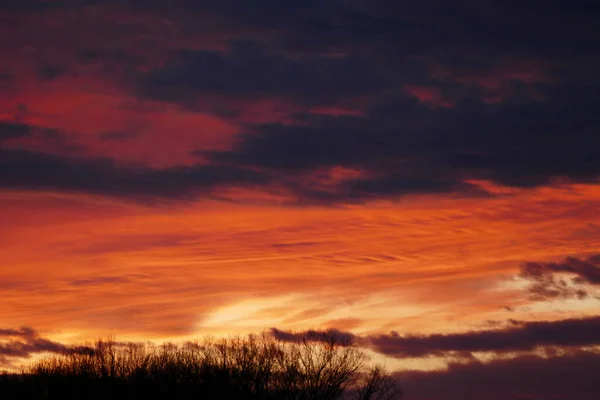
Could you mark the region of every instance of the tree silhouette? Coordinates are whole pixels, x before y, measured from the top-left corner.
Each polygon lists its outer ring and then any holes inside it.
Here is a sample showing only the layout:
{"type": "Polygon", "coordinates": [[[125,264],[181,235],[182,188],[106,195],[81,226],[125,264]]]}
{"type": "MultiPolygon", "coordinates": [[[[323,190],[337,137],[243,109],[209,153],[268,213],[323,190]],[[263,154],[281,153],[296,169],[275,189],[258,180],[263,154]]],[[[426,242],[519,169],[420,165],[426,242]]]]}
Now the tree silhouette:
{"type": "Polygon", "coordinates": [[[122,343],[112,340],[99,340],[86,352],[76,352],[51,356],[38,361],[18,375],[5,375],[0,378],[0,399],[109,399],[113,398],[136,399],[217,399],[330,400],[345,399],[368,400],[390,400],[399,398],[402,393],[396,383],[381,366],[368,367],[366,354],[359,348],[332,335],[319,342],[303,336],[292,342],[280,341],[266,334],[224,339],[208,339],[180,344],[165,344],[160,346],[138,343],[122,343]]]}

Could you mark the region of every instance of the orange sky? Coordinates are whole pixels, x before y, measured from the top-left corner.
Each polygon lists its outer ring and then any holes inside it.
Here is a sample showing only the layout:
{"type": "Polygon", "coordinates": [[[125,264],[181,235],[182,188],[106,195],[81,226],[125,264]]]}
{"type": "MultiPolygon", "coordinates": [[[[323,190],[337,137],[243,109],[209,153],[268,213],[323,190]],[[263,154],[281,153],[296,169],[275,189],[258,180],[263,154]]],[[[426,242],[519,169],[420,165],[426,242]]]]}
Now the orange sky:
{"type": "Polygon", "coordinates": [[[585,256],[600,245],[600,220],[595,212],[600,205],[600,187],[573,185],[518,193],[488,200],[416,196],[397,203],[335,208],[244,206],[209,201],[150,208],[90,196],[49,193],[4,192],[1,198],[0,217],[8,229],[3,229],[1,255],[5,269],[3,273],[1,315],[11,326],[32,325],[51,336],[87,340],[108,334],[125,337],[179,338],[191,335],[241,333],[271,327],[299,329],[329,327],[361,333],[397,331],[412,333],[462,331],[483,327],[490,320],[539,320],[560,318],[563,314],[583,316],[597,314],[599,300],[580,302],[556,301],[543,304],[529,301],[523,285],[515,280],[520,263],[532,260],[558,260],[567,255],[585,256]]]}
{"type": "MultiPolygon", "coordinates": [[[[597,60],[587,60],[590,21],[576,13],[565,22],[563,35],[581,45],[564,54],[553,14],[536,14],[536,24],[514,22],[515,34],[497,42],[476,40],[509,31],[488,32],[481,12],[466,24],[451,23],[417,6],[397,11],[365,5],[343,14],[274,8],[268,18],[233,0],[203,8],[180,1],[169,9],[149,1],[147,6],[73,1],[73,8],[29,1],[0,9],[0,371],[3,366],[3,330],[31,326],[43,337],[62,343],[76,343],[110,335],[123,340],[176,340],[205,335],[243,334],[276,328],[282,330],[335,329],[364,337],[397,333],[416,336],[475,332],[530,321],[563,321],[600,315],[597,253],[600,248],[600,190],[597,150],[597,60]],[[538,43],[555,39],[556,55],[538,43]],[[540,263],[541,273],[528,270],[527,263],[540,263]],[[397,36],[414,38],[410,43],[398,42],[397,36]]],[[[398,369],[441,368],[451,355],[386,361],[398,369]]],[[[515,356],[491,352],[478,352],[480,358],[515,356]]]]}

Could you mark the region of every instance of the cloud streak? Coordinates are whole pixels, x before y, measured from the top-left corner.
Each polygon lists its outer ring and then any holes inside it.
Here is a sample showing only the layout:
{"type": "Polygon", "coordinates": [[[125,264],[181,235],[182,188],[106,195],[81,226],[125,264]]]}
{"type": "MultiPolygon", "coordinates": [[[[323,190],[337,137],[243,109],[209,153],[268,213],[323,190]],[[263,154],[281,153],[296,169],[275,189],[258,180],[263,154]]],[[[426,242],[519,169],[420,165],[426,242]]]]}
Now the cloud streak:
{"type": "Polygon", "coordinates": [[[391,357],[406,358],[450,355],[451,354],[468,355],[478,352],[506,353],[515,352],[528,352],[539,348],[595,346],[600,344],[600,317],[579,319],[569,319],[556,321],[514,322],[506,329],[471,331],[463,333],[422,335],[401,335],[396,332],[386,334],[359,336],[346,332],[340,332],[336,330],[326,331],[311,330],[303,332],[286,332],[272,327],[271,333],[274,337],[284,341],[306,340],[315,341],[328,341],[337,338],[342,339],[346,342],[366,346],[377,352],[391,357]]]}

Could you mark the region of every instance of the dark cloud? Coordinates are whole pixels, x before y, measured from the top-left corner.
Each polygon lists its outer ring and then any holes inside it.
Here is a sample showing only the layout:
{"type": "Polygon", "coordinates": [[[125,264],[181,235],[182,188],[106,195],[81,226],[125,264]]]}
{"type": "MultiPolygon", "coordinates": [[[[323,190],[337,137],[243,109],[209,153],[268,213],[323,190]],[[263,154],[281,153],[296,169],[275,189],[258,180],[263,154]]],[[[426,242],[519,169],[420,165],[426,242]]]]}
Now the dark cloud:
{"type": "Polygon", "coordinates": [[[578,281],[596,285],[600,285],[600,255],[594,255],[584,260],[576,257],[568,257],[559,263],[526,262],[522,267],[521,276],[531,278],[538,278],[548,274],[559,273],[569,273],[577,276],[578,281]]]}
{"type": "MultiPolygon", "coordinates": [[[[43,127],[16,122],[0,122],[0,165],[7,167],[9,166],[4,163],[9,155],[15,153],[22,151],[26,153],[29,151],[18,149],[31,148],[41,149],[45,152],[62,154],[66,155],[73,154],[81,154],[84,149],[81,145],[72,140],[71,137],[61,130],[43,127]]],[[[29,113],[27,107],[20,105],[18,110],[20,115],[16,116],[17,121],[29,113]]],[[[11,183],[7,182],[4,185],[0,182],[0,186],[11,187],[11,183]]],[[[3,171],[6,173],[11,171],[3,171]]],[[[1,171],[0,175],[4,175],[1,171]]]]}
{"type": "MultiPolygon", "coordinates": [[[[397,90],[404,84],[434,84],[437,88],[442,82],[429,75],[433,67],[453,71],[464,76],[489,76],[506,62],[525,63],[532,60],[552,74],[577,66],[582,58],[598,61],[598,56],[594,55],[598,36],[593,18],[599,15],[597,7],[573,7],[561,1],[551,1],[547,3],[468,0],[458,5],[437,0],[422,1],[417,4],[383,1],[307,1],[286,3],[267,1],[251,4],[238,0],[199,2],[178,2],[168,8],[192,11],[209,11],[229,20],[230,24],[263,33],[260,42],[246,48],[257,54],[241,54],[235,43],[227,57],[204,52],[181,53],[177,64],[155,72],[147,84],[159,83],[173,83],[169,97],[175,98],[178,91],[187,96],[194,90],[200,96],[203,90],[216,87],[207,84],[210,76],[215,75],[215,85],[245,93],[253,83],[261,86],[261,94],[266,95],[293,84],[292,74],[297,77],[297,85],[308,83],[314,87],[313,100],[328,93],[332,87],[319,81],[327,77],[336,83],[336,77],[329,72],[338,71],[349,77],[356,71],[364,74],[344,90],[362,90],[364,84],[375,79],[386,83],[385,91],[397,90]],[[189,88],[180,84],[186,76],[193,83],[189,88]],[[350,61],[360,60],[364,65],[357,69],[350,61]],[[333,54],[341,57],[337,59],[314,57],[333,54]],[[338,68],[333,66],[347,66],[348,72],[338,68]],[[289,74],[280,70],[290,66],[289,74]],[[322,69],[315,68],[315,62],[321,64],[322,69]],[[267,81],[268,73],[273,73],[267,81]]],[[[160,2],[141,2],[135,7],[160,8],[160,2]]],[[[531,66],[519,72],[532,79],[531,66]]]]}
{"type": "MultiPolygon", "coordinates": [[[[35,139],[41,141],[52,142],[64,142],[67,140],[65,134],[58,130],[50,128],[39,127],[18,122],[0,122],[0,143],[11,139],[26,138],[35,139]]],[[[23,106],[18,110],[22,113],[26,113],[29,111],[23,106]]]]}
{"type": "Polygon", "coordinates": [[[314,330],[309,330],[302,332],[292,332],[280,330],[276,328],[271,328],[270,332],[273,337],[279,340],[287,342],[300,342],[305,341],[326,342],[334,342],[342,344],[351,344],[355,342],[356,336],[347,332],[343,332],[336,329],[332,329],[324,331],[314,330]]]}
{"type": "Polygon", "coordinates": [[[123,49],[118,47],[111,47],[107,48],[83,48],[76,51],[76,56],[79,61],[90,62],[102,60],[103,61],[118,61],[123,62],[138,63],[142,61],[142,58],[123,49]]]}
{"type": "Polygon", "coordinates": [[[118,141],[136,138],[140,135],[131,132],[117,131],[104,131],[98,133],[99,139],[103,141],[118,141]]]}
{"type": "Polygon", "coordinates": [[[19,11],[42,11],[52,7],[52,3],[44,0],[4,0],[0,5],[0,9],[4,10],[19,11]]]}
{"type": "Polygon", "coordinates": [[[450,364],[447,370],[428,371],[424,372],[410,371],[397,373],[396,376],[408,398],[415,400],[483,400],[590,400],[597,399],[600,391],[596,382],[597,372],[600,368],[600,353],[577,351],[563,355],[556,355],[545,358],[532,356],[524,356],[503,360],[497,359],[487,363],[475,362],[450,364]]]}
{"type": "Polygon", "coordinates": [[[109,3],[114,3],[116,0],[3,0],[0,4],[0,10],[18,11],[27,12],[40,12],[54,9],[69,8],[96,4],[109,3]]]}
{"type": "Polygon", "coordinates": [[[0,329],[0,337],[32,337],[36,335],[36,331],[31,328],[32,327],[25,327],[27,326],[16,329],[6,328],[0,329]]]}
{"type": "Polygon", "coordinates": [[[439,355],[451,352],[467,354],[474,352],[505,352],[528,351],[545,347],[582,346],[591,346],[600,344],[600,317],[582,319],[571,319],[556,321],[526,322],[520,323],[507,329],[475,331],[465,333],[449,334],[438,334],[422,336],[402,336],[395,332],[388,335],[371,336],[368,340],[370,345],[377,352],[396,357],[421,357],[431,355],[439,355]]]}
{"type": "Polygon", "coordinates": [[[250,25],[264,20],[263,28],[271,28],[278,33],[259,42],[234,42],[228,52],[179,51],[172,64],[140,76],[139,95],[189,105],[207,95],[218,93],[228,98],[279,98],[305,107],[324,104],[333,105],[347,98],[363,98],[368,105],[364,117],[318,117],[308,114],[295,116],[297,124],[277,123],[247,127],[234,151],[212,154],[214,162],[307,173],[337,165],[366,171],[366,177],[341,183],[332,194],[293,181],[299,197],[322,201],[351,201],[410,193],[429,193],[463,191],[474,195],[482,192],[464,182],[469,179],[484,179],[508,186],[531,187],[550,184],[558,178],[579,182],[596,182],[600,171],[595,149],[600,147],[600,140],[596,132],[600,122],[597,112],[600,75],[590,65],[600,65],[596,56],[589,56],[598,38],[589,18],[598,12],[597,7],[554,1],[549,3],[525,2],[470,1],[463,7],[436,1],[427,1],[414,5],[386,2],[307,2],[291,5],[265,3],[249,11],[236,1],[228,13],[218,4],[207,4],[206,8],[250,25]],[[407,85],[438,91],[442,109],[405,91],[407,85]]]}
{"type": "Polygon", "coordinates": [[[80,346],[70,346],[41,337],[38,332],[29,327],[24,327],[17,329],[4,329],[0,328],[0,366],[11,366],[14,359],[25,359],[30,357],[34,354],[48,352],[63,354],[78,353],[87,353],[93,350],[89,348],[80,346]]]}
{"type": "Polygon", "coordinates": [[[520,277],[533,281],[532,285],[528,289],[534,299],[541,300],[556,298],[584,298],[591,295],[590,290],[584,286],[600,289],[600,255],[593,255],[586,259],[582,259],[574,257],[567,257],[563,261],[558,263],[550,262],[546,263],[542,262],[528,262],[521,265],[520,277]],[[561,277],[559,274],[567,274],[570,278],[561,277]]]}
{"type": "Polygon", "coordinates": [[[595,399],[600,392],[595,382],[595,375],[600,365],[600,352],[580,350],[580,347],[597,346],[600,342],[600,317],[584,319],[576,319],[548,322],[528,322],[510,321],[507,328],[445,335],[401,336],[395,333],[377,336],[360,336],[338,330],[293,332],[271,328],[271,334],[280,340],[287,341],[309,340],[316,341],[327,341],[334,337],[342,337],[349,343],[353,343],[392,357],[416,357],[461,355],[461,362],[451,362],[446,370],[418,371],[405,371],[396,373],[395,377],[400,383],[407,397],[416,400],[446,399],[451,400],[549,400],[595,399]],[[481,362],[471,356],[472,352],[496,352],[496,357],[487,362],[481,362]],[[543,350],[543,355],[529,353],[534,349],[543,350]],[[516,353],[511,357],[503,359],[498,355],[516,353]]]}
{"type": "Polygon", "coordinates": [[[58,66],[51,65],[42,67],[38,71],[38,75],[42,80],[50,81],[62,77],[66,72],[66,68],[63,66],[58,66]]]}
{"type": "Polygon", "coordinates": [[[30,126],[24,124],[16,123],[4,122],[0,122],[0,144],[5,141],[12,139],[26,137],[30,135],[31,130],[30,126]]]}
{"type": "Polygon", "coordinates": [[[384,99],[374,104],[366,117],[305,117],[299,125],[273,124],[251,126],[233,150],[209,155],[214,162],[307,173],[318,169],[342,166],[366,172],[365,177],[341,182],[336,194],[340,199],[365,198],[376,195],[394,195],[408,193],[430,193],[462,190],[476,194],[474,188],[464,183],[467,179],[483,179],[514,187],[532,187],[551,184],[557,178],[580,182],[597,182],[600,166],[596,161],[596,148],[600,148],[600,136],[596,135],[593,127],[600,126],[600,121],[592,108],[600,105],[590,91],[582,88],[578,98],[558,96],[546,102],[510,101],[496,106],[469,101],[458,104],[455,109],[432,109],[408,98],[384,99]]]}
{"type": "Polygon", "coordinates": [[[231,97],[292,99],[297,102],[309,104],[328,104],[344,97],[369,95],[384,88],[386,83],[366,58],[358,56],[336,57],[313,55],[297,58],[292,58],[273,52],[259,43],[247,42],[232,43],[229,53],[181,50],[172,64],[160,69],[152,71],[140,77],[139,88],[140,95],[151,98],[191,104],[201,95],[214,94],[231,97]]]}
{"type": "Polygon", "coordinates": [[[303,338],[318,341],[328,340],[332,337],[339,337],[350,343],[356,343],[388,356],[401,358],[424,357],[436,355],[440,356],[454,354],[468,356],[475,352],[491,352],[498,353],[527,352],[540,348],[563,348],[587,346],[595,346],[600,344],[600,317],[583,319],[569,319],[557,321],[524,322],[512,321],[508,328],[502,329],[485,330],[451,334],[413,335],[401,335],[396,332],[388,334],[365,336],[357,336],[347,332],[341,332],[336,330],[324,331],[287,332],[272,328],[271,333],[280,340],[291,341],[303,338]]]}
{"type": "Polygon", "coordinates": [[[0,70],[0,89],[7,92],[12,88],[15,82],[14,81],[14,76],[12,73],[6,72],[0,70]]]}
{"type": "Polygon", "coordinates": [[[146,167],[120,166],[110,159],[98,158],[94,159],[65,157],[19,150],[0,150],[0,186],[5,188],[62,190],[76,192],[85,192],[134,199],[151,203],[153,198],[172,199],[191,199],[197,196],[208,194],[212,188],[222,185],[245,185],[254,184],[259,185],[267,183],[267,177],[255,171],[229,167],[222,167],[211,165],[202,165],[175,167],[166,169],[154,169],[146,167]]]}
{"type": "Polygon", "coordinates": [[[168,11],[210,12],[227,19],[230,23],[263,32],[273,32],[272,41],[288,49],[311,51],[358,49],[388,59],[406,59],[407,55],[420,55],[466,67],[492,62],[495,54],[511,54],[560,59],[559,56],[578,54],[593,47],[594,19],[600,12],[598,7],[589,2],[577,1],[572,4],[564,0],[537,1],[465,0],[459,5],[438,0],[428,0],[412,3],[377,0],[370,1],[310,0],[287,2],[265,0],[249,3],[242,0],[206,1],[177,0],[168,5],[160,1],[140,1],[129,2],[136,9],[168,11]]]}
{"type": "MultiPolygon", "coordinates": [[[[286,2],[267,0],[249,3],[241,0],[203,1],[179,0],[167,3],[155,0],[113,4],[148,18],[158,14],[190,39],[168,48],[157,60],[144,62],[122,43],[73,49],[79,63],[102,62],[119,66],[116,86],[141,98],[165,101],[236,120],[245,104],[267,100],[282,103],[293,111],[271,124],[244,124],[235,146],[228,151],[199,152],[212,166],[194,167],[194,172],[154,171],[143,176],[150,181],[160,175],[199,175],[200,186],[222,184],[262,186],[255,172],[271,177],[265,182],[281,188],[295,201],[305,203],[351,203],[415,193],[457,193],[480,196],[488,194],[468,181],[488,180],[501,185],[528,188],[562,182],[597,183],[600,172],[596,149],[600,148],[599,117],[600,63],[598,20],[600,8],[590,2],[565,0],[531,1],[468,0],[461,3],[427,0],[417,2],[313,0],[286,2]],[[310,177],[334,167],[344,167],[362,173],[328,186],[310,177]],[[224,38],[222,50],[200,50],[191,37],[198,34],[198,44],[214,34],[224,38]],[[317,115],[315,108],[351,108],[356,116],[317,115]],[[202,25],[208,15],[215,25],[202,25]],[[218,180],[206,175],[223,174],[218,180]]],[[[118,189],[105,190],[110,184],[101,184],[100,192],[132,194],[146,190],[134,179],[123,178],[118,189]]],[[[170,188],[177,195],[188,192],[191,178],[176,178],[170,188]]],[[[51,8],[101,3],[94,0],[53,1],[51,8]]],[[[34,10],[51,5],[31,0],[8,6],[34,10]]],[[[157,37],[140,33],[146,46],[163,42],[157,37]]],[[[49,77],[59,76],[54,67],[36,66],[49,77]]],[[[120,138],[107,132],[104,140],[120,138]]]]}

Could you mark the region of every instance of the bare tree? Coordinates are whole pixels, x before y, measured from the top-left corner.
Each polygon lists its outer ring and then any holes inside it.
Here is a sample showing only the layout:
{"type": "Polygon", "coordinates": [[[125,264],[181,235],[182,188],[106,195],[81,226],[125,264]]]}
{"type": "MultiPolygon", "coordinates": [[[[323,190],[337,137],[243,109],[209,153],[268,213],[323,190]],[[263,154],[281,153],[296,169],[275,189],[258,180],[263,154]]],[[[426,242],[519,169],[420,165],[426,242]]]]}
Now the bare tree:
{"type": "Polygon", "coordinates": [[[334,400],[340,398],[346,389],[356,384],[358,377],[358,373],[363,366],[366,359],[365,354],[357,348],[341,341],[333,335],[317,342],[303,337],[296,345],[300,348],[298,354],[301,368],[302,382],[306,392],[306,400],[334,400]]]}
{"type": "Polygon", "coordinates": [[[395,379],[391,377],[384,367],[378,365],[371,368],[363,377],[361,384],[357,389],[355,399],[358,400],[392,400],[400,398],[403,393],[395,379]]]}
{"type": "MultiPolygon", "coordinates": [[[[120,343],[112,340],[98,341],[91,351],[57,355],[37,361],[25,375],[30,385],[22,385],[15,381],[15,393],[23,393],[23,390],[42,390],[46,399],[101,399],[117,397],[186,399],[205,398],[218,398],[260,400],[333,400],[352,398],[359,400],[392,400],[400,397],[401,393],[395,382],[382,367],[367,368],[367,355],[362,349],[334,335],[318,338],[299,335],[295,341],[283,341],[264,334],[217,340],[213,339],[176,345],[172,344],[157,345],[134,343],[120,343]]],[[[16,395],[6,399],[38,398],[30,396],[16,395]]]]}

